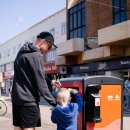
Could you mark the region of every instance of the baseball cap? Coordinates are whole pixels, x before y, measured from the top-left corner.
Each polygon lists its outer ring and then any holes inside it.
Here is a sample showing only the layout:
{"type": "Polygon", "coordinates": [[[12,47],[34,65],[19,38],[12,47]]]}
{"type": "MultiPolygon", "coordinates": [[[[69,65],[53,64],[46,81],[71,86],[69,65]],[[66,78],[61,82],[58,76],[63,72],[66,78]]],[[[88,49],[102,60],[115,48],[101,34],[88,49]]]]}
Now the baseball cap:
{"type": "Polygon", "coordinates": [[[54,38],[52,34],[48,32],[42,32],[36,36],[38,37],[36,38],[44,39],[48,41],[56,48],[58,47],[54,44],[54,38]]]}

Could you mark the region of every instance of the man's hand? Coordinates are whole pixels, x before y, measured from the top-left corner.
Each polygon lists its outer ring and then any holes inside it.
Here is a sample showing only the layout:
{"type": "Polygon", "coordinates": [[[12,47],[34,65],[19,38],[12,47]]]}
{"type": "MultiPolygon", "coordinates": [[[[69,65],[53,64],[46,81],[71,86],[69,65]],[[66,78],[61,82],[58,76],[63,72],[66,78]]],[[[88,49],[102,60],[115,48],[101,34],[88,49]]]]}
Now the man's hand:
{"type": "Polygon", "coordinates": [[[62,87],[61,86],[61,83],[58,81],[52,80],[51,83],[51,85],[53,85],[58,88],[62,87]]]}

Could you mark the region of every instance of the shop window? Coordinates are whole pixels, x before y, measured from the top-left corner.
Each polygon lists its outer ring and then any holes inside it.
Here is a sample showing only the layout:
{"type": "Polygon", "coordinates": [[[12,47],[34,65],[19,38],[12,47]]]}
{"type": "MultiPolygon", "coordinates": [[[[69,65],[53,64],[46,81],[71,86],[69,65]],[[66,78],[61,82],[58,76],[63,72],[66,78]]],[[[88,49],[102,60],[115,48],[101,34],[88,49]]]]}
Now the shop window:
{"type": "Polygon", "coordinates": [[[94,72],[88,73],[88,76],[92,76],[101,75],[105,75],[105,71],[100,71],[98,72],[94,72]]]}
{"type": "Polygon", "coordinates": [[[127,20],[127,16],[126,5],[126,0],[113,0],[113,24],[115,24],[123,22],[127,20]]]}
{"type": "Polygon", "coordinates": [[[128,75],[129,76],[128,72],[124,72],[124,80],[128,79],[128,75]]]}

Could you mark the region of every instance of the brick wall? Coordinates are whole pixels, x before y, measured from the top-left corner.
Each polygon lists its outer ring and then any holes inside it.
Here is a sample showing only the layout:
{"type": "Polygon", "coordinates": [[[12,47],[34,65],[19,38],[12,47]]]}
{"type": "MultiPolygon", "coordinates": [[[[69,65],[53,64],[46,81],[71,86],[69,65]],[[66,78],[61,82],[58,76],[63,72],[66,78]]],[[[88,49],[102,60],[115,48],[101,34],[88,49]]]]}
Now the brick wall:
{"type": "MultiPolygon", "coordinates": [[[[92,0],[88,1],[90,0],[85,0],[86,4],[86,28],[87,36],[90,37],[96,37],[99,29],[101,29],[112,25],[113,23],[113,8],[109,6],[105,6],[108,5],[112,5],[112,1],[114,0],[92,0]],[[98,3],[95,3],[95,1],[98,2],[100,2],[98,3]],[[102,4],[98,4],[100,3],[101,3],[102,4]]],[[[130,0],[127,0],[127,11],[128,9],[127,16],[129,20],[130,18],[130,0]]],[[[69,2],[71,1],[69,0],[68,0],[69,2]]],[[[80,0],[78,2],[79,4],[80,0]]]]}
{"type": "Polygon", "coordinates": [[[128,10],[127,15],[127,19],[130,20],[130,0],[127,0],[127,12],[128,10]]]}
{"type": "MultiPolygon", "coordinates": [[[[112,25],[112,9],[111,7],[96,3],[92,2],[86,0],[86,22],[87,36],[97,36],[97,33],[98,29],[99,29],[112,25]]],[[[96,1],[101,3],[106,4],[112,5],[112,0],[96,0],[96,1]]]]}

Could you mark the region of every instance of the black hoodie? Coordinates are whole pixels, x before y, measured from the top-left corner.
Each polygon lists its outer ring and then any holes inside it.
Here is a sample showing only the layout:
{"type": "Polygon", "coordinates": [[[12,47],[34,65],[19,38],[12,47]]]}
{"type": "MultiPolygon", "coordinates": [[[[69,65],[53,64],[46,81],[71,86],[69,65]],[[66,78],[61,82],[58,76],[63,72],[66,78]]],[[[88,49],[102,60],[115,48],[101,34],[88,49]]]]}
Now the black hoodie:
{"type": "Polygon", "coordinates": [[[36,46],[31,43],[25,43],[18,53],[16,58],[14,62],[14,76],[12,92],[12,103],[16,104],[17,105],[25,106],[36,105],[40,100],[40,94],[43,96],[48,103],[54,106],[56,105],[56,102],[52,95],[50,93],[47,85],[45,79],[44,68],[43,70],[44,65],[43,60],[43,56],[38,48],[36,48],[36,46]]]}

